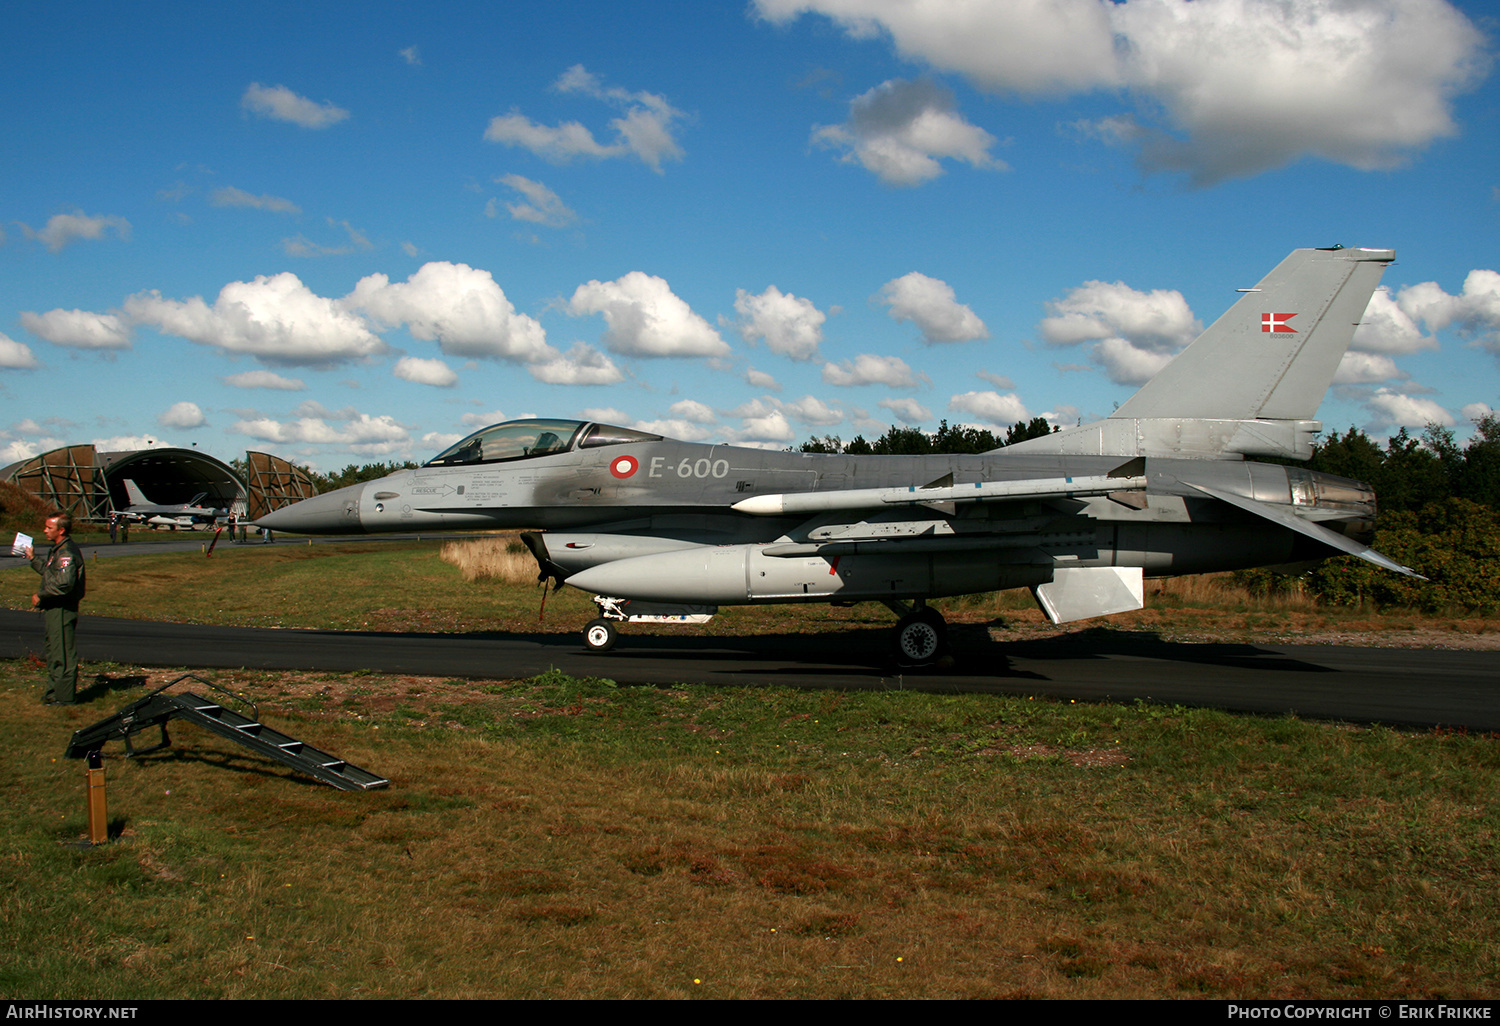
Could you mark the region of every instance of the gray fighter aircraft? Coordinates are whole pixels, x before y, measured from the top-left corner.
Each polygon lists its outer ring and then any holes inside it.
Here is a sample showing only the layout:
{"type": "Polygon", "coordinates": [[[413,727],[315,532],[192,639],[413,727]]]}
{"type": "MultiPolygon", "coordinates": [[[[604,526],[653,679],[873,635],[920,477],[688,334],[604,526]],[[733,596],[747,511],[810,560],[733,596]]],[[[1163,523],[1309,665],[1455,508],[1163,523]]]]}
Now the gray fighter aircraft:
{"type": "Polygon", "coordinates": [[[1333,248],[1294,251],[1108,419],[976,455],[864,456],[808,454],[679,441],[627,428],[572,420],[517,420],[479,430],[420,467],[308,499],[259,518],[258,526],[299,533],[520,529],[545,578],[593,592],[601,615],[585,629],[585,644],[602,651],[615,644],[617,622],[702,621],[726,604],[881,601],[896,613],[895,658],[906,666],[933,662],[944,651],[945,623],[927,599],[1025,586],[1054,623],[1141,608],[1144,578],[1310,562],[1347,552],[1401,574],[1418,575],[1371,549],[1377,497],[1364,483],[1298,468],[1249,462],[1249,456],[1308,458],[1320,423],[1312,420],[1393,250],[1333,248]]]}
{"type": "Polygon", "coordinates": [[[124,479],[124,485],[131,504],[119,513],[126,520],[143,522],[154,530],[164,527],[174,531],[181,527],[188,530],[195,530],[199,524],[212,524],[222,514],[222,510],[196,505],[209,494],[203,491],[183,504],[167,504],[151,503],[133,479],[124,479]]]}

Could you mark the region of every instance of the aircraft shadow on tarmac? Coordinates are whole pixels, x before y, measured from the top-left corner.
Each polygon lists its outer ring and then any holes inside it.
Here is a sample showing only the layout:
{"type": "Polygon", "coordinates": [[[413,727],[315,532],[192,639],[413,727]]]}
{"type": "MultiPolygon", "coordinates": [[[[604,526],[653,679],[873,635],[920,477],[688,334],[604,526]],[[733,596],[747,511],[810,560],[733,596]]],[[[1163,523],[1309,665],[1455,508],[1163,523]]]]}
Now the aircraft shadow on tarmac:
{"type": "MultiPolygon", "coordinates": [[[[1048,680],[1047,673],[1014,665],[1018,659],[1040,663],[1121,658],[1206,665],[1263,672],[1337,673],[1333,669],[1248,643],[1169,642],[1154,632],[1120,632],[1095,626],[1053,638],[1015,641],[992,638],[989,624],[962,624],[949,627],[951,657],[930,668],[899,667],[894,661],[887,628],[857,628],[812,634],[792,633],[732,635],[622,632],[619,643],[609,653],[588,654],[598,662],[600,675],[609,676],[609,664],[651,660],[718,663],[717,671],[731,677],[761,675],[830,676],[862,671],[875,675],[930,676],[1048,680]]],[[[548,648],[582,649],[576,634],[474,632],[465,637],[507,639],[548,648]]]]}

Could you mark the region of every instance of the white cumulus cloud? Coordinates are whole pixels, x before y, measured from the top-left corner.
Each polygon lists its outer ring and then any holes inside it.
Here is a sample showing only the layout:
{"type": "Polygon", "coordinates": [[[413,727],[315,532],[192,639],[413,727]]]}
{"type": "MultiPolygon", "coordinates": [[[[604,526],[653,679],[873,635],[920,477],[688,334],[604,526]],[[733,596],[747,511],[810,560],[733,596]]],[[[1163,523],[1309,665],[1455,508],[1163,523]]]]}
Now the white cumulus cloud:
{"type": "Polygon", "coordinates": [[[667,418],[629,423],[629,417],[597,418],[607,422],[630,426],[637,430],[683,441],[700,442],[709,440],[716,433],[716,426],[705,425],[686,418],[667,418]]]}
{"type": "Polygon", "coordinates": [[[588,128],[575,121],[566,122],[554,127],[537,124],[515,111],[507,115],[498,116],[492,119],[484,134],[485,140],[525,149],[553,163],[567,163],[579,156],[597,159],[623,155],[623,147],[600,144],[588,128]]]}
{"type": "Polygon", "coordinates": [[[9,464],[22,461],[67,444],[64,440],[50,437],[32,441],[16,438],[7,438],[0,433],[0,466],[8,466],[9,464]]]}
{"type": "Polygon", "coordinates": [[[774,403],[792,419],[805,424],[817,426],[831,426],[842,422],[845,415],[843,410],[809,394],[799,400],[789,401],[781,401],[766,397],[769,402],[774,403]]]}
{"type": "Polygon", "coordinates": [[[829,384],[839,386],[855,386],[871,384],[883,384],[893,387],[917,387],[919,383],[917,377],[907,363],[896,356],[880,356],[872,354],[861,354],[850,360],[825,363],[822,372],[822,379],[829,384]]]}
{"type": "Polygon", "coordinates": [[[1370,354],[1386,354],[1403,355],[1438,346],[1436,338],[1424,336],[1415,319],[1401,307],[1388,290],[1382,288],[1374,292],[1355,332],[1350,350],[1370,354]]]}
{"type": "Polygon", "coordinates": [[[1401,426],[1421,428],[1431,423],[1450,428],[1457,422],[1451,412],[1434,401],[1397,392],[1387,388],[1380,388],[1364,403],[1374,418],[1367,426],[1367,430],[1375,431],[1401,426]]]}
{"type": "Polygon", "coordinates": [[[101,314],[75,309],[71,310],[55,309],[39,315],[28,311],[20,313],[21,324],[29,332],[56,345],[88,349],[128,349],[131,343],[129,325],[115,314],[101,314]]]}
{"type": "Polygon", "coordinates": [[[897,79],[885,82],[851,101],[849,121],[840,125],[814,127],[812,143],[845,151],[842,161],[859,163],[890,186],[917,186],[944,173],[940,159],[958,159],[978,168],[1005,168],[1004,164],[988,154],[996,139],[957,113],[952,92],[927,80],[909,81],[897,79]]]}
{"type": "Polygon", "coordinates": [[[232,387],[249,389],[256,388],[291,391],[303,391],[307,386],[302,379],[288,378],[267,370],[254,370],[226,376],[222,380],[232,387]]]}
{"type": "Polygon", "coordinates": [[[384,353],[387,347],[362,319],[334,300],[316,295],[294,274],[284,272],[270,277],[259,276],[250,282],[232,282],[224,286],[211,307],[200,296],[183,301],[165,299],[156,290],[135,294],[126,300],[122,311],[132,323],[153,325],[160,331],[232,353],[249,355],[267,364],[323,367],[384,353]]]}
{"type": "Polygon", "coordinates": [[[492,119],[483,135],[486,140],[524,149],[554,163],[567,163],[578,158],[601,159],[634,156],[659,174],[663,160],[680,160],[684,154],[674,135],[674,125],[685,116],[661,96],[647,92],[630,92],[617,87],[605,88],[597,77],[578,64],[566,71],[554,86],[558,92],[582,94],[602,101],[624,112],[608,122],[616,137],[611,143],[599,143],[592,131],[579,122],[569,121],[553,126],[538,124],[516,111],[492,119]]]}
{"type": "Polygon", "coordinates": [[[504,204],[513,219],[550,227],[564,227],[577,221],[577,213],[565,205],[557,194],[545,185],[517,174],[508,174],[496,180],[519,193],[525,199],[504,204]]]}
{"type": "Polygon", "coordinates": [[[607,355],[584,343],[580,342],[573,345],[568,352],[543,361],[528,364],[528,370],[534,378],[545,383],[565,385],[608,385],[624,380],[625,375],[607,355]]]}
{"type": "Polygon", "coordinates": [[[912,272],[883,285],[878,300],[889,307],[889,315],[898,322],[910,322],[918,326],[926,344],[977,340],[988,337],[989,332],[982,320],[966,305],[957,302],[954,290],[945,282],[917,272],[912,272]]]}
{"type": "Polygon", "coordinates": [[[101,215],[86,215],[80,210],[70,214],[58,214],[51,217],[41,231],[35,232],[23,225],[27,233],[38,239],[52,252],[58,252],[73,241],[102,239],[112,230],[119,239],[129,240],[131,226],[124,217],[101,215]]]}
{"type": "Polygon", "coordinates": [[[754,0],[760,16],[784,24],[806,13],[826,15],[856,39],[888,38],[903,57],[966,76],[977,88],[1026,96],[1115,92],[1140,112],[1100,118],[1096,135],[1136,144],[1147,169],[1184,171],[1196,185],[1256,174],[1310,155],[1362,169],[1393,167],[1433,141],[1456,133],[1451,101],[1481,80],[1489,67],[1484,38],[1464,14],[1446,0],[1126,0],[1015,0],[999,4],[965,0],[754,0]]]}
{"type": "Polygon", "coordinates": [[[1494,415],[1496,410],[1482,401],[1463,405],[1461,412],[1464,418],[1473,422],[1477,422],[1482,419],[1494,415]]]}
{"type": "Polygon", "coordinates": [[[568,312],[574,316],[602,314],[608,326],[601,340],[611,351],[625,355],[651,357],[690,357],[727,355],[731,350],[713,327],[673,293],[665,280],[633,270],[615,281],[605,282],[592,280],[576,289],[567,306],[568,312]]]}
{"type": "Polygon", "coordinates": [[[521,419],[532,416],[528,414],[521,417],[508,417],[499,409],[483,413],[468,413],[460,416],[460,423],[469,428],[478,429],[487,427],[513,419],[521,419]]]}
{"type": "Polygon", "coordinates": [[[1114,28],[1129,44],[1121,49],[1124,77],[1133,90],[1162,106],[1166,125],[1145,135],[1142,157],[1146,167],[1185,171],[1200,186],[1276,168],[1308,155],[1366,170],[1394,167],[1431,142],[1458,132],[1450,111],[1452,98],[1478,81],[1485,62],[1482,37],[1466,17],[1444,0],[1306,0],[1297,4],[1263,0],[1132,0],[1109,8],[1114,28]]]}
{"type": "Polygon", "coordinates": [[[206,418],[198,404],[188,401],[181,401],[174,404],[157,417],[160,426],[170,428],[189,429],[202,426],[207,423],[206,418]]]}
{"type": "Polygon", "coordinates": [[[229,430],[234,433],[244,434],[264,441],[285,444],[302,443],[333,446],[365,455],[384,455],[405,450],[411,442],[409,431],[389,415],[372,416],[356,412],[335,425],[325,417],[309,416],[287,421],[278,421],[272,418],[259,418],[236,421],[229,430]]]}
{"type": "Polygon", "coordinates": [[[619,87],[604,87],[600,79],[580,65],[574,65],[565,72],[554,86],[557,91],[565,93],[580,93],[608,103],[624,111],[624,116],[611,121],[609,126],[618,133],[622,145],[658,173],[663,159],[680,160],[684,154],[672,134],[673,123],[685,117],[683,112],[676,109],[663,96],[643,91],[631,92],[619,87]]]}
{"type": "Polygon", "coordinates": [[[120,452],[174,447],[172,442],[141,435],[118,435],[91,439],[91,444],[101,452],[120,452]]]}
{"type": "Polygon", "coordinates": [[[754,388],[772,391],[781,391],[782,386],[773,375],[758,370],[752,367],[747,367],[745,374],[745,381],[754,388]]]}
{"type": "Polygon", "coordinates": [[[1396,298],[1397,306],[1413,320],[1422,320],[1432,332],[1451,327],[1467,336],[1476,338],[1486,349],[1500,354],[1500,273],[1489,269],[1474,269],[1467,275],[1461,293],[1451,296],[1433,281],[1401,289],[1396,298]]]}
{"type": "Polygon", "coordinates": [[[36,359],[30,348],[23,343],[13,340],[4,334],[0,332],[0,368],[13,369],[32,369],[38,366],[36,359]]]}
{"type": "Polygon", "coordinates": [[[888,410],[898,419],[908,425],[915,426],[931,420],[933,416],[931,409],[910,398],[888,398],[877,401],[877,406],[888,410]]]}
{"type": "Polygon", "coordinates": [[[740,418],[740,428],[726,430],[725,434],[730,442],[755,444],[780,443],[784,444],[796,439],[796,434],[783,411],[774,401],[752,400],[733,411],[729,414],[740,418]]]}
{"type": "Polygon", "coordinates": [[[343,308],[364,313],[382,330],[404,324],[414,338],[436,342],[446,355],[464,357],[489,357],[529,363],[555,359],[558,353],[546,344],[544,328],[534,318],[518,313],[489,272],[461,264],[439,261],[426,263],[405,282],[392,283],[383,272],[364,277],[341,303],[343,308]]]}
{"type": "Polygon", "coordinates": [[[1019,421],[1027,421],[1031,418],[1025,406],[1014,393],[1003,395],[991,390],[981,391],[972,391],[952,396],[948,407],[968,414],[982,423],[999,427],[1007,427],[1019,421]]]}
{"type": "Polygon", "coordinates": [[[257,196],[235,187],[227,186],[214,191],[211,201],[214,206],[229,207],[246,207],[279,213],[300,214],[302,209],[290,200],[265,194],[257,196]]]}
{"type": "Polygon", "coordinates": [[[1120,282],[1088,281],[1062,298],[1047,302],[1048,315],[1037,328],[1048,345],[1067,346],[1092,341],[1091,358],[1104,368],[1111,381],[1124,384],[1138,384],[1148,380],[1203,330],[1182,295],[1175,290],[1138,291],[1120,282]]]}
{"type": "Polygon", "coordinates": [[[1369,384],[1407,377],[1397,368],[1393,359],[1386,355],[1376,353],[1362,352],[1350,348],[1342,357],[1333,379],[1333,384],[1369,384]]]}
{"type": "Polygon", "coordinates": [[[1118,75],[1108,12],[1097,0],[1010,0],[1000,3],[976,3],[963,0],[931,0],[922,4],[893,0],[754,0],[754,8],[767,20],[785,24],[805,13],[822,14],[836,21],[854,38],[867,39],[888,35],[904,58],[924,61],[936,68],[960,72],[985,89],[1026,93],[1085,91],[1113,84],[1118,75]]]}
{"type": "Polygon", "coordinates": [[[320,129],[328,127],[348,118],[350,112],[327,102],[320,104],[299,95],[282,85],[267,87],[253,82],[242,96],[241,104],[244,109],[260,117],[293,123],[305,128],[320,129]]]}
{"type": "Polygon", "coordinates": [[[738,331],[748,343],[763,339],[772,351],[795,360],[803,361],[816,358],[822,337],[822,326],[827,317],[810,300],[782,292],[773,284],[757,296],[743,289],[736,289],[735,309],[739,316],[738,331]]]}
{"type": "Polygon", "coordinates": [[[442,360],[413,357],[399,358],[393,369],[394,376],[400,379],[415,383],[438,387],[452,387],[457,384],[458,377],[455,371],[442,360]]]}
{"type": "Polygon", "coordinates": [[[684,419],[695,424],[716,424],[716,417],[712,408],[705,404],[696,400],[687,399],[678,401],[670,406],[669,411],[676,417],[684,419]]]}

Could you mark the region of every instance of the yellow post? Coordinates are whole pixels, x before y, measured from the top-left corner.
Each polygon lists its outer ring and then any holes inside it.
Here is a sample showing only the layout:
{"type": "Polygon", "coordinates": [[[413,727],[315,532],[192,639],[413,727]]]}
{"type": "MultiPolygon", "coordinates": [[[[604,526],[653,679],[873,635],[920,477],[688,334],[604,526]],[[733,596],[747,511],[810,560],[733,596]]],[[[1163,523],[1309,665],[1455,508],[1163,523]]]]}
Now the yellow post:
{"type": "Polygon", "coordinates": [[[102,844],[108,842],[108,825],[105,789],[105,775],[100,751],[96,750],[89,753],[87,775],[87,800],[89,839],[91,844],[102,844]]]}

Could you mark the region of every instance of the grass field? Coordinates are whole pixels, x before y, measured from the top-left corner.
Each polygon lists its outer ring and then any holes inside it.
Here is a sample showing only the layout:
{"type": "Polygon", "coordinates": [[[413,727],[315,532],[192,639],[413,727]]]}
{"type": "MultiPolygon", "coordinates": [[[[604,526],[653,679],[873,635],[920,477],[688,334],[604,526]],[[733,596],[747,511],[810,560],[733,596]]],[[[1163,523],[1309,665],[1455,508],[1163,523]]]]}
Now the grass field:
{"type": "MultiPolygon", "coordinates": [[[[82,764],[61,758],[69,735],[139,694],[128,678],[170,679],[168,668],[89,665],[108,679],[89,706],[42,708],[36,666],[0,662],[0,789],[6,809],[0,876],[0,996],[11,998],[304,997],[1482,997],[1500,995],[1500,750],[1497,739],[1147,705],[1078,704],[980,695],[619,686],[554,674],[526,681],[240,671],[208,675],[256,698],[268,723],[393,779],[388,792],[338,793],[184,725],[168,751],[139,760],[106,758],[114,842],[95,851],[71,847],[84,827],[82,764]]],[[[526,586],[466,585],[433,546],[356,545],[232,549],[214,557],[132,557],[91,563],[89,612],[244,623],[465,630],[515,623],[535,630],[539,593],[526,586]]],[[[1466,635],[1495,628],[1339,611],[1284,611],[1167,595],[1116,629],[1278,631],[1294,620],[1310,630],[1466,635]]],[[[891,621],[883,610],[785,607],[721,617],[713,629],[878,628],[891,621]]],[[[989,599],[950,605],[949,616],[1042,629],[1018,603],[989,599]]],[[[547,629],[576,630],[592,607],[565,591],[548,598],[547,629]]],[[[35,575],[0,571],[6,601],[19,606],[35,575]]]]}

